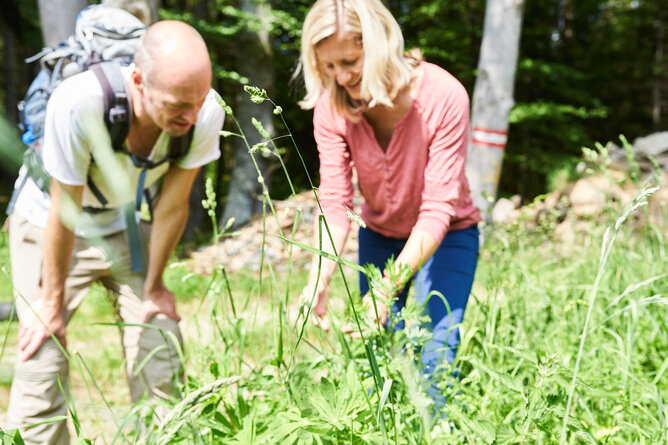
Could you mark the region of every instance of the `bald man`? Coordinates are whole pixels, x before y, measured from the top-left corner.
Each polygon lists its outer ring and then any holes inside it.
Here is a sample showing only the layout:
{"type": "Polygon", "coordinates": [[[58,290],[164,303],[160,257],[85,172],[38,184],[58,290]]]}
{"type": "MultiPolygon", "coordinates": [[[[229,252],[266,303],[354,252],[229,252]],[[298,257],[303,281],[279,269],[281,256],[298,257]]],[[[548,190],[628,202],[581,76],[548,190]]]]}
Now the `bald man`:
{"type": "MultiPolygon", "coordinates": [[[[52,94],[47,107],[43,145],[44,166],[52,178],[48,197],[28,177],[9,220],[12,277],[20,322],[18,355],[9,403],[7,428],[19,427],[26,444],[69,444],[66,421],[52,422],[30,428],[21,428],[68,413],[68,361],[65,326],[93,283],[99,282],[112,292],[120,320],[128,324],[149,323],[153,328],[123,326],[121,334],[132,401],[146,397],[169,397],[183,373],[177,350],[182,343],[173,293],[164,286],[163,271],[185,227],[188,216],[190,190],[201,166],[219,157],[219,134],[224,116],[211,88],[212,70],[206,45],[200,35],[190,26],[178,21],[161,21],[149,28],[143,37],[135,57],[135,64],[122,71],[131,101],[132,116],[124,152],[114,151],[103,117],[104,97],[99,81],[90,70],[64,80],[52,94]],[[141,273],[131,270],[130,230],[137,215],[131,210],[142,183],[145,189],[162,179],[162,185],[150,225],[135,225],[145,260],[141,273]],[[189,133],[193,128],[192,141],[185,156],[147,170],[145,160],[157,163],[169,154],[169,140],[189,133]],[[89,177],[108,202],[103,207],[88,184],[89,177]]],[[[103,339],[90,339],[103,345],[103,339]]]]}

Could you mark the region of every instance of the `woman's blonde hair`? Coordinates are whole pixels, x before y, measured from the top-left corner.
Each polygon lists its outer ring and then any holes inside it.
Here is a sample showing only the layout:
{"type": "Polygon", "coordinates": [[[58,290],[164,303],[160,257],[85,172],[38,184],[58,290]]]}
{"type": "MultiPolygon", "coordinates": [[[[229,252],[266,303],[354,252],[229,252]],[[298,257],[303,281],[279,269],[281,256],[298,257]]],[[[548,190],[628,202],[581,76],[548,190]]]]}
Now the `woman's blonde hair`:
{"type": "Polygon", "coordinates": [[[319,43],[340,31],[360,37],[364,52],[364,59],[361,88],[361,95],[370,108],[379,104],[391,106],[399,91],[409,83],[414,60],[404,56],[404,40],[397,22],[380,0],[318,0],[308,13],[303,25],[300,62],[306,89],[306,97],[298,103],[306,110],[314,107],[323,90],[328,90],[331,95],[331,102],[339,113],[353,118],[366,104],[351,100],[344,89],[336,84],[336,80],[327,76],[319,70],[315,49],[319,43]]]}

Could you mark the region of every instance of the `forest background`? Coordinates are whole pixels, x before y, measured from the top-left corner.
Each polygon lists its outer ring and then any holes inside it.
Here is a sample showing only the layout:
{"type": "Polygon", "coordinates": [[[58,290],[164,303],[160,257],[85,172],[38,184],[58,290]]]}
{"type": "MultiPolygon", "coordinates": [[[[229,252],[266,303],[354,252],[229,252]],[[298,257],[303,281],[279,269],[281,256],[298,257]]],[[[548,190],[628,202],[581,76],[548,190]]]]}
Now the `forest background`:
{"type": "MultiPolygon", "coordinates": [[[[515,105],[509,116],[509,135],[499,187],[500,196],[519,194],[525,203],[568,179],[581,156],[581,147],[618,140],[620,134],[629,140],[668,128],[668,61],[665,56],[666,8],[657,0],[525,0],[519,57],[515,85],[515,105]]],[[[159,17],[181,19],[194,25],[206,39],[214,62],[214,86],[238,114],[272,118],[271,110],[251,103],[243,90],[244,83],[262,87],[280,105],[315,184],[319,183],[317,153],[312,135],[312,112],[301,110],[296,102],[304,96],[302,81],[293,77],[297,65],[301,22],[312,2],[308,0],[239,1],[219,0],[162,0],[159,17]]],[[[386,2],[403,28],[407,48],[420,47],[427,61],[438,64],[460,79],[472,97],[482,37],[485,8],[484,0],[392,0],[386,2]]],[[[4,65],[0,73],[0,100],[4,117],[13,125],[18,120],[17,106],[39,67],[22,61],[42,49],[41,23],[36,0],[20,1],[2,0],[0,51],[4,65]]],[[[233,215],[240,224],[261,210],[261,191],[243,142],[237,138],[222,139],[223,155],[217,164],[209,166],[206,175],[212,177],[224,213],[223,222],[233,215]]],[[[308,188],[307,176],[291,144],[277,142],[297,191],[308,188]]],[[[286,180],[271,181],[271,172],[280,167],[275,157],[258,159],[273,199],[283,199],[292,192],[286,180]]],[[[0,208],[7,205],[17,167],[6,163],[0,184],[0,208]]],[[[246,132],[251,144],[261,140],[251,126],[246,132]]],[[[272,123],[262,119],[269,132],[275,133],[272,123]]],[[[224,128],[235,131],[234,124],[229,118],[224,128]]],[[[206,221],[202,214],[195,224],[200,228],[206,221]]]]}

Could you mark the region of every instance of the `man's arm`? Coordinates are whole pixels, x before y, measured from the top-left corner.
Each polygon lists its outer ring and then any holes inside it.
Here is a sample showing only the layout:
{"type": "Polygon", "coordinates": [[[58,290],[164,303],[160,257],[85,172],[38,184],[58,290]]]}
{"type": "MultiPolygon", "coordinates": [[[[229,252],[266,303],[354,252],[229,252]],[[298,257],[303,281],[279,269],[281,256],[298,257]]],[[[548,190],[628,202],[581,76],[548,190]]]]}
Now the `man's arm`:
{"type": "Polygon", "coordinates": [[[42,345],[49,337],[52,332],[64,347],[66,326],[63,312],[65,283],[69,271],[75,236],[72,230],[73,225],[80,210],[83,190],[83,186],[75,186],[65,185],[52,178],[50,191],[51,197],[51,205],[42,243],[43,254],[42,263],[42,286],[41,305],[36,314],[38,318],[30,325],[20,325],[19,338],[19,346],[22,361],[28,360],[42,345]]]}
{"type": "Polygon", "coordinates": [[[174,249],[178,243],[186,225],[189,213],[189,197],[192,186],[200,169],[183,169],[173,164],[165,176],[159,198],[154,211],[152,227],[150,232],[149,255],[146,279],[144,286],[144,321],[148,322],[156,313],[162,313],[179,322],[180,318],[176,311],[173,293],[166,288],[163,281],[163,272],[174,249]]]}

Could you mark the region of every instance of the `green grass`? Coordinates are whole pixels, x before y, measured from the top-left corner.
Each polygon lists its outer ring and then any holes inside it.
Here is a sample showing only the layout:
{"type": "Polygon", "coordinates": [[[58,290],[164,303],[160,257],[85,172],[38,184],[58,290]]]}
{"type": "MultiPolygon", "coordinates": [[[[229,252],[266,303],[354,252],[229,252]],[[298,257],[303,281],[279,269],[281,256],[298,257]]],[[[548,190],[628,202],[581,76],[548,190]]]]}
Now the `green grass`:
{"type": "Polygon", "coordinates": [[[512,438],[510,443],[551,443],[559,441],[569,392],[575,390],[567,424],[569,440],[579,443],[660,443],[665,440],[667,406],[663,403],[668,393],[668,377],[665,373],[668,360],[668,318],[665,243],[658,230],[623,228],[620,238],[610,251],[598,288],[593,287],[599,270],[603,227],[592,224],[573,246],[559,246],[543,236],[531,236],[520,230],[506,235],[499,234],[485,249],[488,253],[477,277],[478,286],[485,290],[487,302],[467,312],[467,340],[460,356],[466,376],[462,383],[468,409],[465,416],[483,419],[499,434],[512,438]],[[592,309],[574,389],[571,384],[587,314],[592,309]],[[488,398],[494,403],[479,403],[488,398]]]}
{"type": "MultiPolygon", "coordinates": [[[[617,443],[665,443],[668,411],[668,312],[666,302],[666,242],[659,228],[623,226],[611,248],[597,288],[595,284],[601,261],[601,248],[606,225],[591,222],[573,246],[555,243],[548,231],[519,227],[493,233],[483,248],[474,290],[462,330],[462,343],[457,360],[462,379],[456,380],[445,370],[441,386],[448,399],[442,410],[450,424],[438,416],[435,423],[422,415],[432,412],[421,386],[412,382],[415,371],[409,353],[389,346],[389,333],[380,333],[369,341],[378,366],[372,367],[362,343],[342,337],[335,329],[326,334],[308,324],[301,342],[296,297],[307,278],[304,271],[274,278],[265,270],[261,289],[256,274],[229,276],[229,287],[209,277],[191,276],[179,263],[167,271],[166,282],[176,292],[184,322],[188,378],[184,389],[187,395],[213,384],[217,391],[182,409],[176,421],[190,426],[168,436],[189,443],[197,438],[206,443],[319,443],[444,443],[560,443],[617,443]],[[574,386],[573,378],[584,325],[591,306],[591,315],[574,386]],[[377,373],[383,383],[392,381],[385,399],[374,389],[373,375],[377,373]],[[561,432],[570,391],[574,392],[563,437],[561,432]],[[222,378],[240,377],[232,386],[222,385],[222,378]],[[281,306],[289,288],[292,301],[288,307],[281,306]],[[230,293],[238,316],[233,316],[230,293]]],[[[80,352],[115,411],[122,417],[129,407],[117,328],[95,324],[114,320],[110,305],[101,289],[96,287],[87,298],[68,328],[69,347],[80,352]]],[[[94,438],[103,433],[109,441],[115,432],[108,412],[91,386],[92,401],[75,369],[71,370],[84,437],[94,438]]],[[[341,277],[332,282],[333,314],[340,324],[351,310],[346,307],[341,277]]],[[[155,429],[147,442],[165,437],[166,431],[155,429]]],[[[356,289],[355,272],[349,271],[349,286],[356,289]]],[[[13,327],[9,334],[10,351],[17,335],[13,327]]],[[[5,353],[0,368],[7,369],[10,355],[5,353]]],[[[4,247],[0,257],[8,258],[4,247]]]]}
{"type": "MultiPolygon", "coordinates": [[[[224,263],[212,277],[191,276],[178,262],[166,271],[166,282],[177,296],[185,341],[186,378],[181,389],[183,398],[167,403],[169,424],[159,425],[150,413],[156,402],[145,402],[134,408],[129,406],[117,329],[96,323],[114,321],[109,304],[100,288],[93,291],[68,327],[68,349],[78,351],[95,375],[97,387],[84,380],[77,366],[70,366],[82,437],[111,443],[118,430],[111,418],[116,415],[126,422],[115,443],[290,444],[668,444],[668,288],[665,228],[638,224],[643,208],[621,210],[612,203],[604,215],[587,223],[571,245],[558,244],[553,238],[554,220],[546,219],[540,227],[518,224],[494,231],[482,249],[472,296],[461,331],[463,340],[453,367],[443,366],[433,378],[446,402],[436,407],[426,394],[427,383],[417,367],[420,346],[428,336],[416,327],[422,316],[420,309],[411,301],[402,313],[409,329],[398,332],[379,330],[367,333],[363,341],[349,338],[337,328],[360,312],[355,270],[344,266],[345,274],[331,283],[333,328],[326,334],[305,321],[297,298],[308,274],[298,264],[285,274],[267,260],[261,273],[243,272],[234,276],[224,273],[224,263]],[[103,394],[112,408],[108,409],[101,400],[103,394]]],[[[5,323],[2,332],[9,332],[9,352],[15,345],[15,329],[5,323]]],[[[254,101],[268,100],[263,90],[251,89],[254,101]]],[[[209,196],[206,208],[215,216],[215,197],[209,196]]],[[[11,353],[0,357],[0,369],[7,368],[11,353]]],[[[266,187],[264,194],[267,213],[271,212],[266,187]]],[[[7,260],[6,247],[0,257],[7,260]]]]}
{"type": "Polygon", "coordinates": [[[0,234],[0,302],[5,302],[13,300],[11,281],[11,269],[9,257],[8,236],[6,232],[2,231],[0,234]]]}

